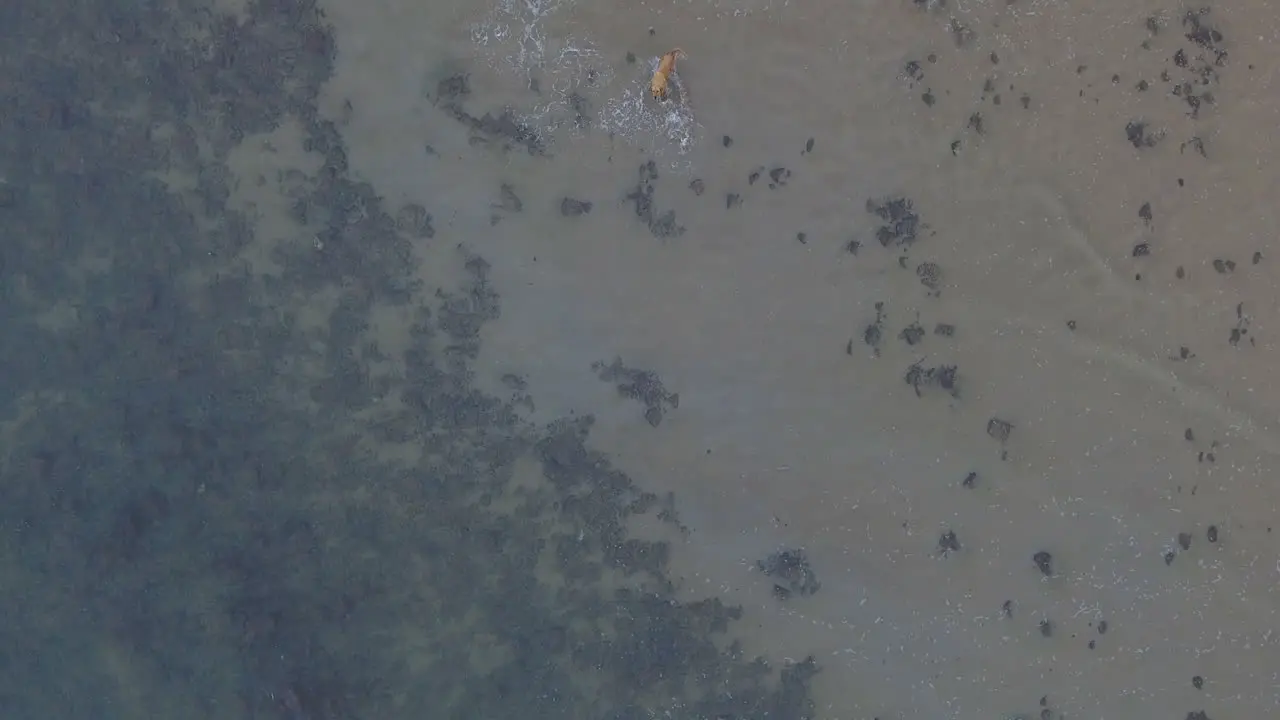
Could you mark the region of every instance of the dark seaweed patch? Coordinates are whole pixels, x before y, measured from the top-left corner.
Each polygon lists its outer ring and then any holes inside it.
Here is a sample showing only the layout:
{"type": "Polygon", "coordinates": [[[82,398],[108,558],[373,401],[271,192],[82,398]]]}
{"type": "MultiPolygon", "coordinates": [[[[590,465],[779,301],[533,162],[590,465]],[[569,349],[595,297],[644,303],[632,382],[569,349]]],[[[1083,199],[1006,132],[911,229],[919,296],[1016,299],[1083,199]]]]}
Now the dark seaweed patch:
{"type": "Polygon", "coordinates": [[[923,228],[919,215],[914,210],[913,203],[908,199],[900,197],[879,201],[867,200],[866,211],[875,215],[885,223],[876,230],[876,236],[882,246],[907,246],[915,242],[923,228]]]}
{"type": "MultiPolygon", "coordinates": [[[[684,234],[685,228],[677,223],[674,210],[658,211],[654,204],[655,182],[658,177],[656,164],[651,160],[639,166],[637,183],[624,199],[633,202],[636,215],[645,223],[654,236],[663,239],[677,237],[684,234]]],[[[730,200],[729,207],[734,203],[730,200]]]]}
{"type": "Polygon", "coordinates": [[[661,381],[655,373],[631,368],[623,364],[621,358],[615,358],[613,362],[608,364],[598,360],[592,364],[592,369],[602,381],[614,383],[620,396],[640,402],[645,408],[644,416],[649,424],[656,427],[660,423],[665,413],[679,408],[679,395],[667,391],[661,381]]]}
{"type": "Polygon", "coordinates": [[[810,565],[804,549],[788,549],[773,553],[766,558],[757,562],[756,566],[759,571],[783,584],[789,594],[793,593],[803,596],[814,594],[820,589],[821,585],[810,565]]]}
{"type": "Polygon", "coordinates": [[[592,202],[567,197],[562,199],[560,207],[561,216],[572,217],[580,216],[591,212],[593,206],[592,202]]]}
{"type": "MultiPolygon", "coordinates": [[[[24,81],[3,86],[9,147],[1,196],[2,285],[29,289],[0,295],[6,320],[0,409],[13,423],[7,436],[0,515],[16,558],[0,596],[6,609],[0,640],[14,651],[0,686],[7,717],[107,717],[142,697],[146,712],[303,720],[407,716],[556,718],[649,716],[811,718],[812,658],[778,670],[735,647],[731,633],[742,612],[715,599],[684,603],[666,574],[667,546],[627,535],[627,519],[662,507],[586,444],[589,418],[534,428],[517,417],[517,405],[476,390],[473,365],[483,326],[501,312],[485,260],[460,247],[463,272],[437,294],[424,292],[409,235],[426,236],[425,205],[404,216],[349,172],[344,139],[314,104],[332,69],[335,42],[314,3],[251,2],[243,19],[173,3],[49,5],[7,16],[0,61],[24,81]],[[251,220],[227,205],[236,179],[226,162],[237,146],[285,123],[295,120],[319,171],[282,168],[275,188],[291,199],[297,238],[269,245],[251,220]],[[36,322],[64,304],[79,309],[63,329],[36,322]],[[101,657],[127,668],[127,682],[103,681],[101,657]],[[156,179],[163,173],[188,181],[175,190],[156,179]],[[68,641],[93,653],[67,653],[68,641]]],[[[509,142],[524,143],[518,125],[489,125],[458,111],[509,142]]],[[[470,97],[463,77],[436,89],[447,102],[470,97]]],[[[506,390],[522,393],[515,374],[506,390]]]]}
{"type": "Polygon", "coordinates": [[[922,361],[910,365],[904,375],[905,382],[912,387],[918,397],[922,395],[922,390],[928,388],[939,388],[958,398],[958,367],[954,365],[923,366],[922,361]]]}
{"type": "Polygon", "coordinates": [[[505,108],[497,112],[486,112],[478,117],[465,109],[462,102],[471,95],[469,75],[459,74],[440,80],[437,86],[435,101],[438,107],[448,115],[471,130],[473,144],[481,144],[499,140],[505,149],[522,146],[530,155],[544,154],[546,150],[545,143],[533,127],[518,119],[512,108],[505,108]]]}

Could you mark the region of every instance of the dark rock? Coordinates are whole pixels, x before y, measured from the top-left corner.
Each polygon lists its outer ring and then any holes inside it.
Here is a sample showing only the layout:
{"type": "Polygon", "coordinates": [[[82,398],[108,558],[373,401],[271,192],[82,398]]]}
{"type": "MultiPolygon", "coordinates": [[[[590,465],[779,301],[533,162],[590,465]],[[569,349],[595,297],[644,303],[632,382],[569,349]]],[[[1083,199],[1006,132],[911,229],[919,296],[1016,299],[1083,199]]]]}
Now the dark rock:
{"type": "Polygon", "coordinates": [[[905,342],[908,346],[913,346],[919,343],[925,337],[926,332],[922,326],[918,323],[914,323],[902,329],[899,334],[899,338],[905,342]]]}
{"type": "Polygon", "coordinates": [[[1044,576],[1048,577],[1053,575],[1053,569],[1052,564],[1053,560],[1051,554],[1045,551],[1038,551],[1033,556],[1033,561],[1036,566],[1044,576]]]}
{"type": "Polygon", "coordinates": [[[579,216],[590,213],[594,204],[589,201],[584,201],[566,197],[562,199],[560,210],[562,216],[573,217],[579,216]]]}
{"type": "Polygon", "coordinates": [[[992,417],[988,422],[987,427],[987,434],[991,437],[1003,443],[1008,441],[1015,426],[1011,423],[996,417],[992,417]]]}

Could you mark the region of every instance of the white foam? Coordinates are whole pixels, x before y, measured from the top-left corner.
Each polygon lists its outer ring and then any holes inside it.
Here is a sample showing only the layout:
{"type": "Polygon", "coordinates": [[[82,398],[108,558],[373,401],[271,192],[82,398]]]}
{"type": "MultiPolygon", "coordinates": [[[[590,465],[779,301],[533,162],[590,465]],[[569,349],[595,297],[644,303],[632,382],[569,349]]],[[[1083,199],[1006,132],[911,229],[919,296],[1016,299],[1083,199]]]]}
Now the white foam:
{"type": "Polygon", "coordinates": [[[659,58],[650,58],[647,73],[628,74],[619,87],[613,69],[590,38],[549,36],[546,24],[574,0],[499,0],[492,10],[471,28],[471,38],[494,69],[517,73],[543,100],[515,110],[518,119],[536,132],[542,142],[551,145],[563,129],[572,137],[590,129],[602,130],[663,158],[674,155],[666,164],[674,171],[689,171],[692,165],[684,156],[694,147],[700,130],[678,75],[672,75],[673,96],[660,104],[648,98],[647,87],[659,58]],[[606,97],[599,113],[584,114],[582,100],[597,102],[606,97]]]}
{"type": "Polygon", "coordinates": [[[546,18],[554,14],[562,7],[570,4],[572,0],[500,0],[484,20],[472,26],[472,40],[479,46],[490,49],[493,59],[500,59],[516,70],[528,75],[532,70],[545,66],[548,57],[547,38],[543,25],[546,18]]]}
{"type": "Polygon", "coordinates": [[[548,20],[571,4],[573,0],[500,0],[484,19],[471,27],[472,40],[483,52],[491,67],[517,73],[529,88],[545,99],[524,108],[515,108],[518,119],[539,134],[539,139],[549,144],[563,126],[579,131],[579,98],[588,99],[599,95],[613,80],[613,71],[590,39],[570,37],[561,38],[549,37],[545,27],[548,20]]]}
{"type": "Polygon", "coordinates": [[[701,127],[697,122],[688,100],[688,94],[677,73],[670,76],[674,91],[668,99],[660,102],[652,100],[648,94],[648,82],[659,61],[655,56],[649,64],[650,71],[640,78],[635,79],[616,96],[607,101],[599,114],[599,128],[631,143],[642,146],[658,157],[664,157],[670,150],[678,156],[668,163],[674,171],[690,170],[691,163],[681,156],[686,155],[696,144],[701,127]]]}

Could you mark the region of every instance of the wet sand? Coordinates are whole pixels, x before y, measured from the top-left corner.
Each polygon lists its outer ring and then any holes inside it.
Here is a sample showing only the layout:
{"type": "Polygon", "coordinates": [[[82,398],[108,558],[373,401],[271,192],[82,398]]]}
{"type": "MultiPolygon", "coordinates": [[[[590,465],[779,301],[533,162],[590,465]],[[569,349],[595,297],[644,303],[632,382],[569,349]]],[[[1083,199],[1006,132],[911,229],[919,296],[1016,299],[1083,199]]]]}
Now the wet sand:
{"type": "MultiPolygon", "coordinates": [[[[1270,328],[1280,297],[1273,281],[1276,169],[1273,43],[1280,17],[1256,4],[1223,1],[1207,12],[1175,3],[919,2],[465,3],[323,2],[340,50],[321,110],[340,125],[352,168],[394,207],[418,202],[432,214],[433,234],[416,245],[428,290],[451,284],[461,245],[489,261],[503,314],[484,328],[476,380],[503,395],[505,375],[527,379],[533,421],[588,414],[597,419],[590,440],[647,490],[675,493],[684,536],[640,527],[668,538],[688,597],[721,593],[745,606],[749,648],[778,660],[815,655],[824,668],[814,687],[823,717],[1097,717],[1263,716],[1275,710],[1280,650],[1272,631],[1280,564],[1270,526],[1277,504],[1277,394],[1266,382],[1277,351],[1270,328]],[[679,402],[660,404],[661,422],[591,368],[614,359],[655,374],[679,402]],[[822,588],[782,600],[755,563],[780,548],[803,548],[822,588]],[[545,154],[458,122],[456,106],[476,117],[511,106],[544,133],[545,154]],[[665,107],[640,99],[657,55],[680,46],[679,94],[665,107]],[[917,220],[870,211],[896,201],[917,220]],[[564,199],[592,203],[567,214],[564,199]]],[[[380,344],[403,346],[409,323],[390,315],[375,326],[380,344]]]]}

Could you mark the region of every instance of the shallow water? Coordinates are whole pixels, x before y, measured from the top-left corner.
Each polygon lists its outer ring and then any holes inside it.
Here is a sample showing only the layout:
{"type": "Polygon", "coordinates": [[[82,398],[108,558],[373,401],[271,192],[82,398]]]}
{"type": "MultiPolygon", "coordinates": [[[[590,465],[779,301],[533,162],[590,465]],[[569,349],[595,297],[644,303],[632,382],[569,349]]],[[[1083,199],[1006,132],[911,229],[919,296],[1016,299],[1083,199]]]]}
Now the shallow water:
{"type": "Polygon", "coordinates": [[[1273,52],[1280,16],[1261,5],[973,0],[586,2],[563,0],[318,1],[336,50],[329,77],[329,44],[305,1],[117,8],[107,1],[23,16],[1,58],[23,82],[0,83],[10,106],[0,156],[7,392],[3,409],[6,544],[0,545],[10,678],[0,695],[15,717],[451,717],[672,716],[704,696],[736,692],[725,661],[688,638],[732,640],[783,668],[813,655],[822,668],[812,687],[819,718],[1264,717],[1279,704],[1275,597],[1279,395],[1266,382],[1277,352],[1269,315],[1280,306],[1274,275],[1273,52]],[[789,596],[758,564],[781,549],[803,549],[822,587],[789,596]],[[682,47],[672,100],[656,104],[644,92],[660,53],[682,47]],[[724,638],[720,618],[668,600],[668,575],[682,601],[719,597],[746,610],[724,638]],[[626,510],[632,491],[606,460],[669,506],[678,523],[626,510]],[[612,522],[671,547],[621,545],[612,522]],[[566,418],[594,419],[580,456],[566,418]]]}
{"type": "Polygon", "coordinates": [[[1280,17],[1257,4],[1226,2],[1186,20],[1190,7],[1172,3],[939,2],[419,3],[327,3],[341,51],[322,104],[342,122],[353,168],[390,199],[451,208],[422,254],[439,267],[459,242],[490,260],[504,314],[484,330],[477,380],[496,391],[507,372],[527,377],[537,419],[595,414],[592,442],[647,488],[675,492],[688,533],[672,555],[690,597],[720,592],[746,605],[751,648],[775,657],[819,656],[818,703],[825,717],[981,717],[1046,709],[1066,717],[1168,717],[1204,708],[1211,716],[1273,713],[1280,652],[1272,632],[1280,565],[1269,525],[1277,503],[1277,396],[1265,383],[1277,349],[1268,328],[1280,297],[1273,279],[1275,185],[1271,46],[1280,17]],[[468,143],[468,131],[439,111],[438,80],[465,73],[475,114],[509,105],[546,134],[547,158],[468,143]],[[651,428],[641,407],[593,379],[592,362],[614,358],[655,373],[680,402],[651,428]],[[816,595],[779,602],[753,563],[781,545],[805,548],[824,586],[816,595]],[[906,197],[922,224],[914,243],[882,247],[868,202],[906,197]],[[672,211],[685,232],[658,238],[626,198],[651,159],[654,214],[672,211]],[[661,106],[642,96],[657,55],[681,46],[678,96],[661,106]],[[955,392],[903,382],[911,364],[959,366],[955,392]],[[492,221],[502,182],[515,189],[524,211],[492,221]],[[591,213],[562,217],[563,197],[593,202],[591,213]],[[1014,425],[1004,443],[986,432],[993,416],[1014,425]],[[863,341],[884,302],[880,348],[863,341]],[[962,548],[941,554],[938,536],[954,530],[962,548]],[[924,286],[921,262],[941,268],[936,289],[924,286]],[[1041,549],[1054,557],[1049,578],[1031,560],[1041,549]],[[912,345],[899,332],[916,321],[925,333],[912,345]],[[787,167],[786,184],[769,182],[774,167],[787,167]],[[1193,117],[1187,93],[1206,97],[1193,117]]]}

